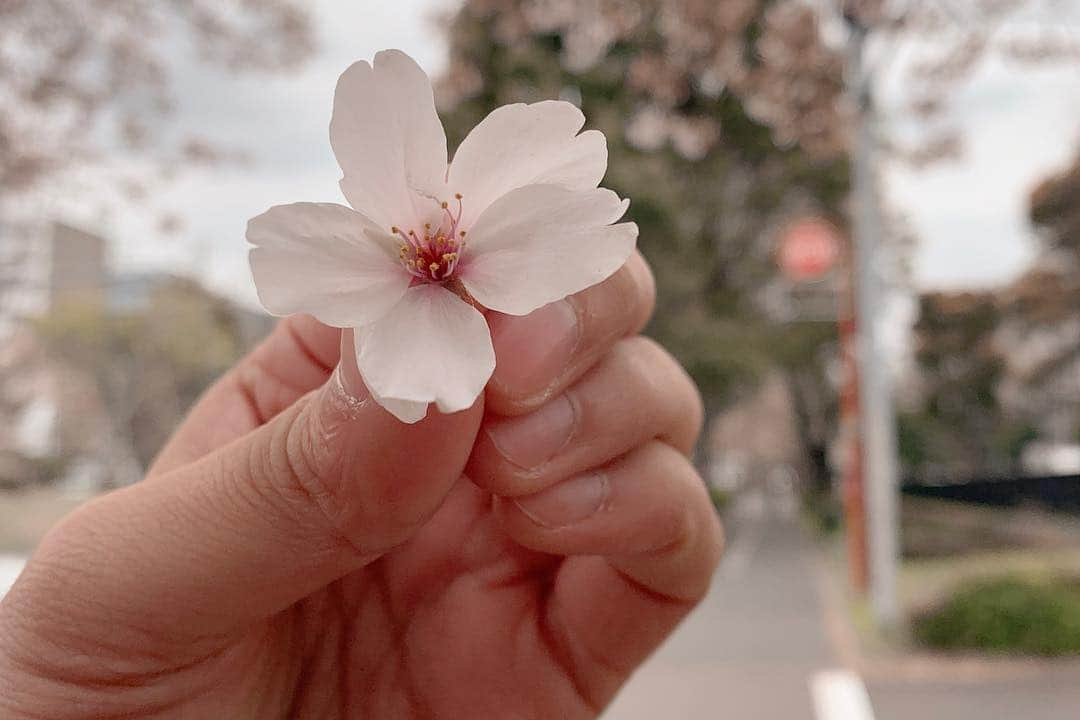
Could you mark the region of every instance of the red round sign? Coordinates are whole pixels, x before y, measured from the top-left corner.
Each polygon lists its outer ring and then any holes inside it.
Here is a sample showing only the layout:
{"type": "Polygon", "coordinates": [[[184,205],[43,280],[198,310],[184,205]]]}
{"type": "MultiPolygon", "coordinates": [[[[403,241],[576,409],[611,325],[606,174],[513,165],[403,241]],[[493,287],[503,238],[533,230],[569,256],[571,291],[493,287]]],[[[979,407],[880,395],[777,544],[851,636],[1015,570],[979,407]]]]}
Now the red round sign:
{"type": "Polygon", "coordinates": [[[840,255],[841,239],[839,232],[831,223],[819,218],[810,218],[797,221],[785,230],[781,236],[778,257],[778,262],[781,269],[790,279],[797,281],[807,281],[820,278],[832,268],[840,255]]]}

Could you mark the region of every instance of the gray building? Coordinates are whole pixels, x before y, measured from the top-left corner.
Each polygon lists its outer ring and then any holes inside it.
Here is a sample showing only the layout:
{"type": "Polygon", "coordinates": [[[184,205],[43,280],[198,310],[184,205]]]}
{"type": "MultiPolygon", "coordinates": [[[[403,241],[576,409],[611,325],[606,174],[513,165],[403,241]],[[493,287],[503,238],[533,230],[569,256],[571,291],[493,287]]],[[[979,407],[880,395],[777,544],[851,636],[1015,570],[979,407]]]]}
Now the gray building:
{"type": "Polygon", "coordinates": [[[54,222],[51,227],[48,290],[49,307],[71,302],[100,304],[105,298],[105,289],[107,281],[106,260],[107,247],[104,238],[59,222],[54,222]]]}
{"type": "Polygon", "coordinates": [[[43,315],[58,304],[73,302],[98,303],[104,301],[107,282],[107,243],[104,238],[61,222],[33,221],[8,221],[0,224],[0,338],[9,337],[21,319],[43,315]]]}

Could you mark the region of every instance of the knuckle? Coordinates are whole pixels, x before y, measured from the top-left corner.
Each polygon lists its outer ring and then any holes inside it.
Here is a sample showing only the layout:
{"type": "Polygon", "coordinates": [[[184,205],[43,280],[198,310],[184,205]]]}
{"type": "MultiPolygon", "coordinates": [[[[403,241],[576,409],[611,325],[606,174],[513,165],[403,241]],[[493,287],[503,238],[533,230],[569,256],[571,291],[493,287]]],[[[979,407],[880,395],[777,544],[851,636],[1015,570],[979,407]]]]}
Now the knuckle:
{"type": "Polygon", "coordinates": [[[710,527],[709,538],[706,553],[707,565],[710,571],[715,570],[724,554],[726,550],[727,543],[726,534],[724,527],[716,513],[709,507],[707,507],[710,527]]]}
{"type": "Polygon", "coordinates": [[[656,340],[644,335],[636,335],[625,340],[623,346],[636,357],[637,361],[650,371],[649,375],[656,375],[656,369],[667,370],[675,361],[670,355],[656,340]]]}
{"type": "Polygon", "coordinates": [[[646,461],[654,474],[664,479],[671,491],[667,495],[671,503],[670,512],[678,518],[671,541],[681,543],[696,541],[702,537],[710,537],[714,531],[712,520],[714,516],[708,499],[703,480],[686,457],[664,442],[654,439],[646,448],[646,461]],[[702,518],[707,515],[710,520],[708,524],[702,522],[702,518]]]}
{"type": "Polygon", "coordinates": [[[635,336],[620,341],[613,348],[607,360],[598,370],[605,375],[603,382],[598,385],[604,389],[601,395],[592,399],[592,406],[601,406],[593,410],[593,415],[603,415],[605,424],[613,422],[613,427],[633,427],[637,429],[636,435],[651,437],[656,433],[658,421],[663,422],[664,411],[657,412],[667,403],[664,397],[664,382],[657,370],[656,362],[658,357],[651,341],[641,336],[635,336]]]}
{"type": "Polygon", "coordinates": [[[655,277],[648,263],[640,253],[635,253],[627,264],[630,275],[633,279],[635,294],[634,303],[628,307],[633,307],[635,311],[631,331],[638,332],[647,325],[652,315],[655,306],[657,290],[655,277]]]}
{"type": "Polygon", "coordinates": [[[14,651],[19,638],[27,644],[23,647],[35,647],[39,650],[43,646],[85,649],[84,643],[94,642],[98,651],[104,650],[100,640],[87,640],[102,623],[101,605],[93,599],[101,580],[112,571],[103,548],[117,548],[116,538],[107,519],[116,509],[109,510],[108,505],[114,504],[114,495],[104,495],[86,502],[46,533],[15,584],[0,606],[0,645],[14,651]]]}
{"type": "Polygon", "coordinates": [[[686,569],[685,599],[695,603],[707,593],[714,572],[722,556],[724,545],[723,529],[706,493],[704,481],[685,457],[669,446],[657,442],[655,466],[657,472],[667,478],[672,487],[669,497],[672,505],[669,511],[673,518],[661,553],[678,560],[686,569]]]}
{"type": "MultiPolygon", "coordinates": [[[[682,386],[684,390],[685,399],[682,405],[684,412],[680,415],[685,418],[685,422],[688,429],[688,435],[691,446],[696,444],[702,433],[705,421],[705,411],[703,399],[697,386],[680,365],[679,371],[682,381],[682,386]]],[[[688,446],[687,451],[693,448],[688,446]]]]}
{"type": "Polygon", "coordinates": [[[300,403],[296,411],[285,414],[265,428],[269,433],[269,452],[257,443],[252,445],[249,461],[252,484],[270,491],[291,517],[307,517],[313,523],[344,539],[348,509],[338,479],[341,475],[342,455],[340,448],[321,433],[313,420],[309,403],[300,403]]]}
{"type": "Polygon", "coordinates": [[[630,332],[637,332],[649,322],[655,304],[656,284],[651,270],[640,253],[635,253],[619,271],[613,276],[611,286],[611,301],[616,310],[623,313],[626,325],[624,329],[630,332]]]}
{"type": "Polygon", "coordinates": [[[662,502],[655,503],[653,510],[655,527],[659,530],[660,549],[665,552],[676,551],[691,542],[697,531],[695,515],[692,504],[686,501],[693,491],[688,479],[694,476],[692,469],[688,472],[687,460],[669,445],[659,440],[652,440],[639,450],[639,461],[645,469],[645,473],[668,488],[669,492],[664,493],[662,502]]]}
{"type": "Polygon", "coordinates": [[[725,549],[725,536],[723,527],[708,495],[704,481],[700,474],[682,457],[688,471],[683,474],[688,491],[685,495],[684,505],[690,526],[687,538],[688,551],[699,560],[693,564],[699,568],[703,583],[701,588],[703,593],[707,591],[711,577],[719,563],[725,549]]]}
{"type": "Polygon", "coordinates": [[[592,334],[600,336],[621,335],[639,331],[647,323],[652,313],[656,293],[655,282],[650,269],[640,254],[635,254],[615,273],[599,285],[585,291],[575,298],[579,306],[579,311],[585,319],[593,327],[592,334]]]}
{"type": "MultiPolygon", "coordinates": [[[[259,424],[265,423],[274,417],[280,409],[287,406],[286,400],[294,390],[286,385],[278,376],[269,371],[262,358],[263,346],[259,347],[241,361],[230,373],[241,395],[247,402],[259,424]]],[[[280,334],[282,325],[278,325],[272,333],[280,334]]],[[[272,336],[263,343],[272,341],[272,336]]]]}
{"type": "Polygon", "coordinates": [[[643,394],[650,400],[656,400],[662,394],[666,381],[668,358],[666,351],[650,338],[638,335],[620,341],[613,349],[613,363],[622,377],[619,382],[635,388],[638,394],[643,394]]]}
{"type": "Polygon", "coordinates": [[[659,408],[658,417],[692,445],[700,434],[704,421],[704,406],[700,393],[690,377],[669,352],[655,340],[644,336],[635,336],[617,345],[628,374],[624,382],[637,389],[636,396],[646,398],[651,415],[659,408]]]}

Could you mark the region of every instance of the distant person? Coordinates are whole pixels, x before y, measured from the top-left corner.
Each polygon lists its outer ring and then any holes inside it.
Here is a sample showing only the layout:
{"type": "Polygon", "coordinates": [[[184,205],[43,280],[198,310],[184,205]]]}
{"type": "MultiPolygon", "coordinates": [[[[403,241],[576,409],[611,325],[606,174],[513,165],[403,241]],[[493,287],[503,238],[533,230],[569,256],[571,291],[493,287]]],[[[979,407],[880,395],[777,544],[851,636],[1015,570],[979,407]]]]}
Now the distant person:
{"type": "Polygon", "coordinates": [[[696,389],[669,354],[638,334],[653,308],[653,281],[645,262],[637,255],[611,280],[522,318],[490,316],[498,364],[485,398],[469,410],[405,426],[369,399],[357,370],[350,337],[301,315],[284,320],[266,341],[209,389],[141,482],[87,503],[49,533],[0,607],[0,718],[88,718],[589,718],[598,715],[624,681],[705,593],[720,552],[720,531],[702,482],[686,457],[698,437],[703,412],[696,389]]]}

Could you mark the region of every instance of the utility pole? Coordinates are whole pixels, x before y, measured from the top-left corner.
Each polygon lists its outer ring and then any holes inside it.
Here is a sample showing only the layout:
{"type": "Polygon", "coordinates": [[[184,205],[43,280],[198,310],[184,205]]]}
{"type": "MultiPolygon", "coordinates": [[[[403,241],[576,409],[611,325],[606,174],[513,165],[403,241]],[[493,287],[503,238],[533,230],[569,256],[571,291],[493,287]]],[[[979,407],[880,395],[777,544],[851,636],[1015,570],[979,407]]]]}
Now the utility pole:
{"type": "Polygon", "coordinates": [[[896,589],[897,566],[899,558],[897,445],[888,360],[882,331],[885,294],[881,263],[882,224],[876,187],[875,146],[875,111],[872,74],[867,67],[865,49],[869,29],[854,13],[844,12],[844,18],[849,29],[847,77],[848,90],[855,103],[855,142],[853,150],[853,224],[858,330],[859,402],[866,497],[871,602],[876,621],[883,627],[894,627],[900,618],[896,589]]]}
{"type": "Polygon", "coordinates": [[[863,466],[863,443],[861,437],[860,417],[858,340],[855,285],[856,279],[853,245],[849,236],[844,246],[842,266],[843,272],[841,298],[838,320],[838,339],[844,369],[839,401],[840,432],[846,443],[844,467],[840,488],[844,512],[844,521],[849,577],[852,588],[861,595],[865,594],[869,587],[863,466]]]}

